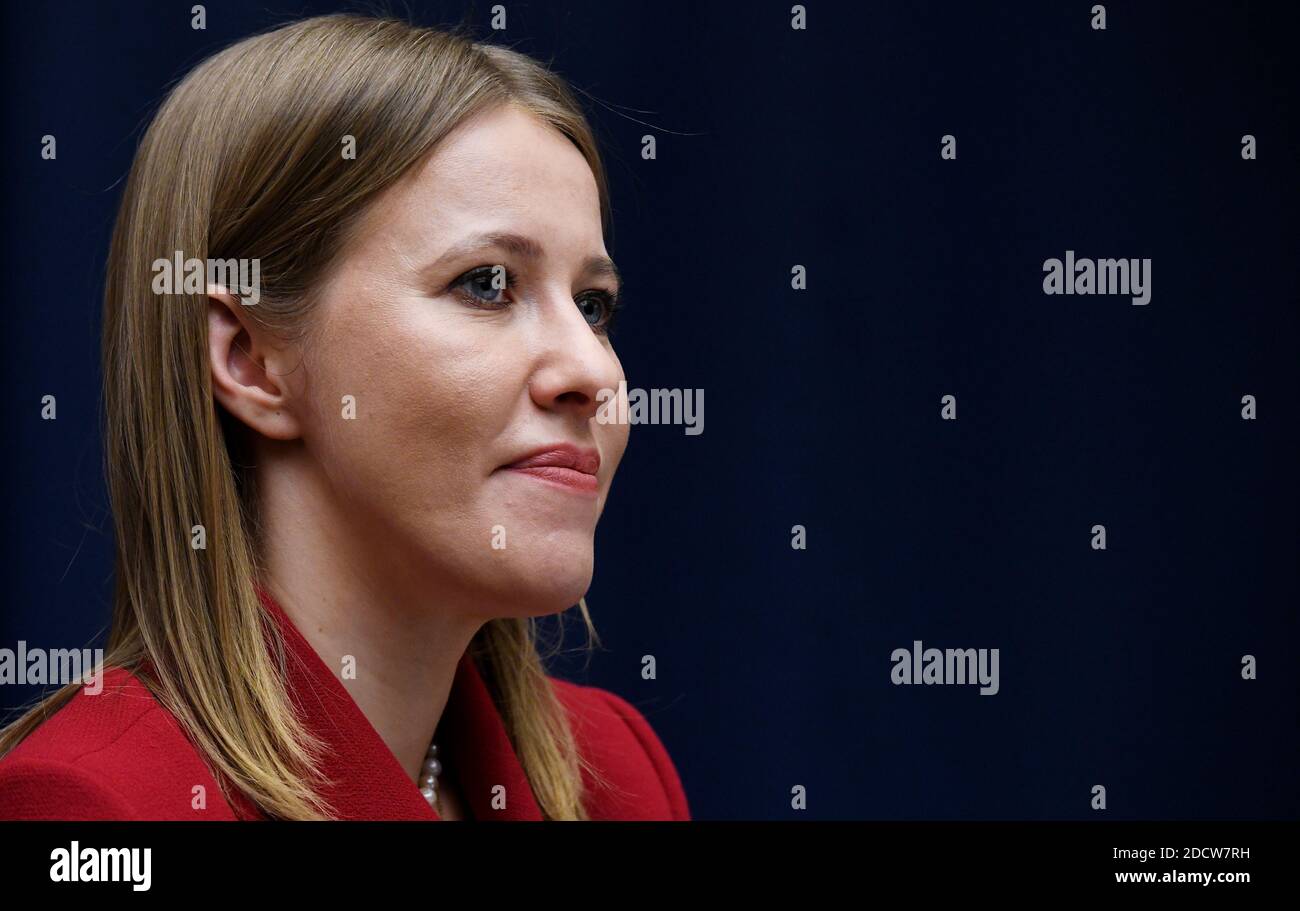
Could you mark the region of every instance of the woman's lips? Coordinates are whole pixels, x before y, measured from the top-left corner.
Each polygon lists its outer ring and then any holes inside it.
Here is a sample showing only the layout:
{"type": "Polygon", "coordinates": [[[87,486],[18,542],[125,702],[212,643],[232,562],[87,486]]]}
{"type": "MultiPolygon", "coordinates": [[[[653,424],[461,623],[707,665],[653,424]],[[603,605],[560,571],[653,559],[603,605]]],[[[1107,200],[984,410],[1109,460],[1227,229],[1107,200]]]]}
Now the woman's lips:
{"type": "Polygon", "coordinates": [[[529,454],[504,467],[504,470],[521,473],[570,492],[592,497],[597,496],[598,486],[599,452],[593,448],[584,448],[568,442],[562,441],[541,446],[529,454]]]}
{"type": "Polygon", "coordinates": [[[565,467],[548,465],[546,466],[520,467],[508,467],[503,470],[533,477],[545,483],[555,485],[560,488],[572,492],[595,497],[598,490],[598,479],[596,475],[565,467]]]}

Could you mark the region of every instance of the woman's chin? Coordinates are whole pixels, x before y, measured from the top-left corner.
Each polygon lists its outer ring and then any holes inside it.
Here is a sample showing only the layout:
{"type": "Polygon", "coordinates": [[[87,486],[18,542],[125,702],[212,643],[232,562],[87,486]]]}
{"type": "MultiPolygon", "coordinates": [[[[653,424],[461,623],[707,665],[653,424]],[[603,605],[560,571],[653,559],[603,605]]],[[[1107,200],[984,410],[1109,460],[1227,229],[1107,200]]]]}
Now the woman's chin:
{"type": "Polygon", "coordinates": [[[590,587],[592,576],[590,572],[583,574],[570,572],[561,577],[540,575],[530,579],[516,588],[511,598],[510,615],[522,617],[537,617],[560,613],[573,607],[583,598],[590,587]]]}
{"type": "Polygon", "coordinates": [[[542,616],[562,612],[576,605],[590,588],[594,574],[594,549],[589,538],[570,547],[562,547],[558,542],[550,549],[517,546],[498,553],[488,565],[476,565],[473,577],[464,579],[464,586],[481,594],[475,598],[484,614],[501,617],[519,617],[542,616]]]}
{"type": "Polygon", "coordinates": [[[539,616],[557,613],[567,610],[578,604],[590,588],[591,577],[589,573],[585,578],[566,580],[566,584],[556,586],[544,592],[538,592],[532,603],[540,607],[533,615],[539,616]]]}

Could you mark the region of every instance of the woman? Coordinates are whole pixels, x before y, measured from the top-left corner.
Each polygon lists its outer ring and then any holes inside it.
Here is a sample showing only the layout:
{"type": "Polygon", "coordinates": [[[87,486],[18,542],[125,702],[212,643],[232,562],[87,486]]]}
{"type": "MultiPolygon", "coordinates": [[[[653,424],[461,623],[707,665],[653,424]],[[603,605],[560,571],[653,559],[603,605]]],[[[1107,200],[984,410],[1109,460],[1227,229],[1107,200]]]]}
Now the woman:
{"type": "Polygon", "coordinates": [[[122,200],[109,258],[104,325],[106,444],[117,534],[116,605],[101,695],[69,685],[10,727],[0,739],[0,818],[689,819],[688,803],[670,757],[641,714],[618,695],[546,676],[534,621],[577,604],[594,634],[583,597],[593,574],[593,532],[627,441],[628,426],[598,418],[604,390],[617,390],[625,376],[607,333],[618,307],[619,277],[603,245],[610,212],[603,168],[588,124],[562,81],[526,56],[462,36],[353,15],[312,18],[241,42],[203,63],[172,91],[141,142],[122,200]]]}

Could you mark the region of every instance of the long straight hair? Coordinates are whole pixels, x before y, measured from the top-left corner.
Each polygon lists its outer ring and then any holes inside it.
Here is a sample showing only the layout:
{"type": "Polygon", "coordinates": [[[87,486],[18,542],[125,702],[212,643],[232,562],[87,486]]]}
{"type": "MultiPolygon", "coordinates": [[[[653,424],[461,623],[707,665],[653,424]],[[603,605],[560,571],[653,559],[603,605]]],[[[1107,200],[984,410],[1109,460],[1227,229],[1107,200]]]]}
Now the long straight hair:
{"type": "MultiPolygon", "coordinates": [[[[116,535],[116,590],[105,664],[136,671],[192,738],[222,783],[238,789],[270,818],[332,819],[332,810],[308,787],[320,749],[292,708],[283,677],[284,644],[255,594],[259,582],[257,498],[241,429],[213,400],[209,366],[207,300],[203,293],[154,294],[152,263],[182,250],[187,259],[260,259],[260,301],[245,312],[284,337],[300,333],[316,287],[366,206],[468,118],[507,103],[519,105],[561,132],[583,153],[596,179],[605,231],[611,218],[606,178],[591,127],[563,80],[533,59],[508,48],[475,42],[459,29],[435,30],[393,20],[341,14],[306,19],[241,41],[201,63],[170,92],[140,142],[121,201],[107,264],[103,332],[105,454],[116,535]],[[206,531],[206,550],[190,546],[198,525],[206,531]],[[355,160],[343,156],[345,136],[355,139],[355,160]]],[[[568,720],[547,675],[536,618],[490,620],[469,647],[485,677],[545,818],[585,820],[582,769],[603,780],[578,752],[568,720]]],[[[0,733],[1,757],[78,692],[74,683],[54,692],[0,733]]],[[[578,604],[591,643],[597,636],[584,599],[578,604]]]]}

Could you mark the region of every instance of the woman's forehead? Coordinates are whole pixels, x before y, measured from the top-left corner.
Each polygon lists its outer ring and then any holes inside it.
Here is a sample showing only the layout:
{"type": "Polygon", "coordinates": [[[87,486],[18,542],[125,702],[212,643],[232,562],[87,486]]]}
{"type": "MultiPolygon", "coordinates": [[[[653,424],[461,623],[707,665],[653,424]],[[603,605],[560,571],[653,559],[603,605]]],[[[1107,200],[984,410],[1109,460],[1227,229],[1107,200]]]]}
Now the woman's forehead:
{"type": "Polygon", "coordinates": [[[478,117],[454,131],[409,177],[390,188],[376,202],[366,230],[376,241],[379,235],[399,235],[407,239],[402,247],[419,247],[425,254],[435,254],[486,228],[531,237],[555,252],[570,242],[588,252],[604,251],[599,196],[593,173],[579,150],[557,131],[529,114],[511,112],[478,117]]]}

